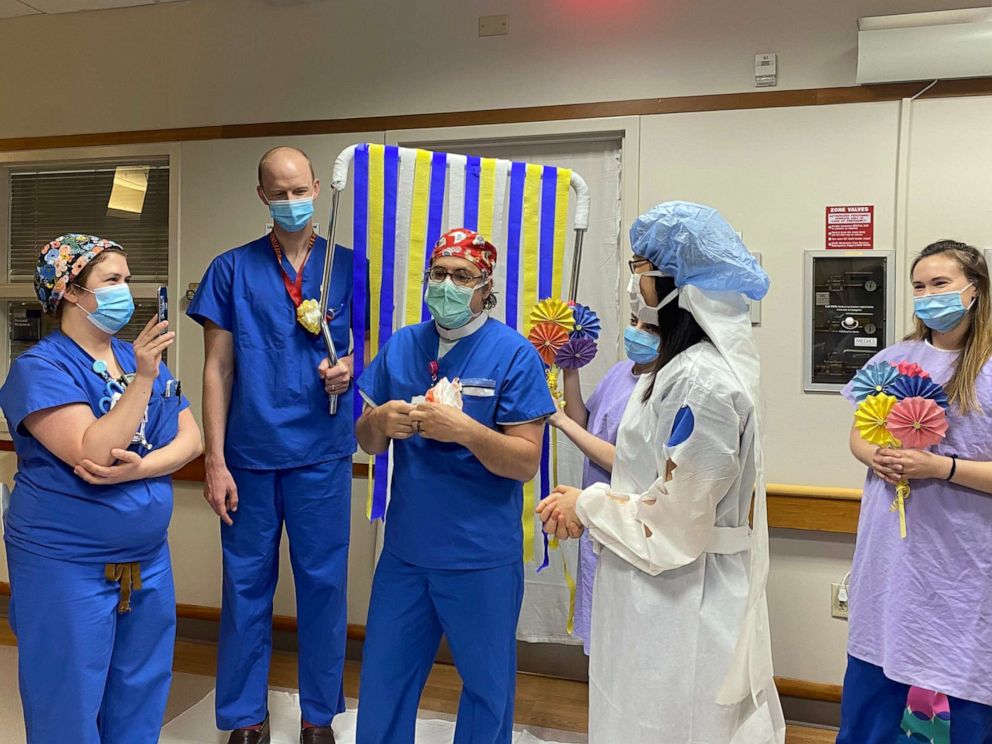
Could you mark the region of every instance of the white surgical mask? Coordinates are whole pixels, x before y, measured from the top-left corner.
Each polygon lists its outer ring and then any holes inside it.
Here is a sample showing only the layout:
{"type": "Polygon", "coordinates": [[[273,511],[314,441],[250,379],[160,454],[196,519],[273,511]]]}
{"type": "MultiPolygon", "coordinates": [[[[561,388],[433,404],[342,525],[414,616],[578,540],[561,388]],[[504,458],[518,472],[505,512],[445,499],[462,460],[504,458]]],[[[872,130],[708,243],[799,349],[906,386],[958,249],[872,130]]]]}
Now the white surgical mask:
{"type": "Polygon", "coordinates": [[[679,289],[675,288],[656,306],[652,307],[645,304],[640,291],[640,278],[645,276],[660,277],[665,276],[662,272],[655,270],[632,275],[628,283],[628,292],[631,308],[631,314],[640,321],[655,326],[659,326],[659,311],[672,301],[678,297],[679,289]]]}

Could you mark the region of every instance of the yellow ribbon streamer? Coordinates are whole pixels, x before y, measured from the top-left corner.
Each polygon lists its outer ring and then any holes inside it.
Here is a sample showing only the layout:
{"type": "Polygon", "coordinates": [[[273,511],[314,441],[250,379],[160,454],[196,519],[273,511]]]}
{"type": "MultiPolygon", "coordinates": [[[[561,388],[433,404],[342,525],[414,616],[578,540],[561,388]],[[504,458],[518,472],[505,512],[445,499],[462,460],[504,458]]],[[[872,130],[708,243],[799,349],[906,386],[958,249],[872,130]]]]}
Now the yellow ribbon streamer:
{"type": "Polygon", "coordinates": [[[906,502],[909,498],[911,490],[909,482],[905,480],[901,480],[896,487],[896,497],[890,506],[890,511],[894,512],[898,511],[900,523],[900,533],[901,539],[906,539],[908,533],[907,526],[905,506],[906,502]]]}
{"type": "Polygon", "coordinates": [[[494,238],[493,233],[496,175],[496,160],[491,158],[481,158],[480,188],[478,214],[478,233],[492,242],[494,238]]]}
{"type": "MultiPolygon", "coordinates": [[[[533,308],[538,302],[540,203],[542,166],[534,164],[527,164],[524,188],[523,221],[523,239],[521,263],[523,267],[522,286],[522,299],[524,308],[533,308]]],[[[524,335],[528,334],[533,325],[529,319],[525,319],[524,335]]]]}
{"type": "Polygon", "coordinates": [[[553,280],[552,296],[558,298],[562,296],[567,220],[569,202],[571,169],[557,169],[555,224],[553,258],[553,280]]]}
{"type": "Polygon", "coordinates": [[[366,518],[371,521],[372,510],[374,490],[373,488],[374,478],[374,466],[375,456],[370,456],[368,462],[367,494],[365,512],[366,510],[366,518]]]}
{"type": "MultiPolygon", "coordinates": [[[[559,554],[561,558],[563,573],[569,592],[569,607],[566,626],[566,630],[570,636],[574,633],[574,621],[576,597],[577,588],[576,583],[569,570],[564,551],[560,551],[559,554]]],[[[552,537],[549,542],[551,549],[559,552],[560,544],[557,537],[552,537]]]]}
{"type": "Polygon", "coordinates": [[[421,322],[423,274],[426,262],[426,238],[431,168],[431,152],[418,148],[416,154],[411,216],[410,240],[408,250],[408,265],[406,295],[405,326],[421,322]]]}
{"type": "MultiPolygon", "coordinates": [[[[524,188],[523,219],[523,234],[521,263],[523,268],[522,285],[522,295],[524,307],[531,308],[537,303],[538,287],[540,202],[542,166],[535,164],[527,164],[524,188]]],[[[535,514],[535,485],[533,480],[524,484],[524,498],[523,511],[521,516],[524,536],[524,562],[529,563],[534,560],[535,514]]],[[[525,320],[525,335],[529,332],[531,325],[530,320],[525,320]]]]}
{"type": "Polygon", "coordinates": [[[534,544],[535,534],[534,522],[536,518],[535,513],[536,504],[535,497],[535,485],[533,480],[523,483],[523,500],[524,504],[522,515],[523,539],[523,558],[525,565],[533,562],[535,554],[534,544]]]}
{"type": "MultiPolygon", "coordinates": [[[[369,200],[368,221],[369,229],[367,253],[369,268],[370,294],[370,341],[367,352],[370,359],[374,359],[379,350],[380,304],[378,300],[381,295],[383,262],[384,184],[384,157],[385,149],[383,145],[369,144],[369,200]]],[[[371,518],[374,476],[374,469],[370,461],[368,484],[368,494],[366,506],[367,517],[371,518]]]]}
{"type": "Polygon", "coordinates": [[[383,254],[384,190],[384,146],[372,144],[369,147],[369,225],[368,254],[370,285],[370,342],[369,349],[370,357],[374,358],[379,350],[379,337],[380,311],[378,299],[381,295],[382,283],[383,254]]]}

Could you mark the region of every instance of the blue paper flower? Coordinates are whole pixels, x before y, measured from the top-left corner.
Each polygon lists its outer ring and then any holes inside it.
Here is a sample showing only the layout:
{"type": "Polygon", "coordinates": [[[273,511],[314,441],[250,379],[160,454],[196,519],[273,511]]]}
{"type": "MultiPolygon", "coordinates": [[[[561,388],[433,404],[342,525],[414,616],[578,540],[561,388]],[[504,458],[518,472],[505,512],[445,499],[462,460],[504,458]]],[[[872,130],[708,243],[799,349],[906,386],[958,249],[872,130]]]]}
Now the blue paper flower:
{"type": "Polygon", "coordinates": [[[597,314],[586,306],[576,303],[573,308],[573,312],[575,323],[574,329],[572,332],[572,337],[586,337],[594,340],[598,338],[601,332],[601,325],[597,314]]]}
{"type": "Polygon", "coordinates": [[[882,393],[891,394],[891,385],[901,376],[896,368],[885,362],[866,365],[856,374],[852,381],[852,391],[858,403],[869,396],[882,393]]]}
{"type": "Polygon", "coordinates": [[[900,400],[913,397],[919,397],[935,401],[942,408],[947,409],[949,405],[946,393],[941,386],[935,383],[927,377],[899,375],[889,388],[889,393],[900,400]]]}

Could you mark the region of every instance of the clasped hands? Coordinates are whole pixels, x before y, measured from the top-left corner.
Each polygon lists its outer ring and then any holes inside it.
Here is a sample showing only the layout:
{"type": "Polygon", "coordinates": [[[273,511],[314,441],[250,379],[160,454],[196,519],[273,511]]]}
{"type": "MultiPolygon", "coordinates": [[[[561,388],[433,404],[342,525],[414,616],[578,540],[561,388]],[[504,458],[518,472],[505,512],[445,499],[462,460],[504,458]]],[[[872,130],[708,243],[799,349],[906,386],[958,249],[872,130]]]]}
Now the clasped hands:
{"type": "Polygon", "coordinates": [[[879,447],[875,450],[870,466],[877,476],[891,485],[898,485],[902,480],[933,479],[945,479],[950,471],[949,458],[924,450],[898,449],[879,447]]]}
{"type": "Polygon", "coordinates": [[[473,426],[479,425],[463,411],[453,406],[428,402],[424,402],[414,405],[404,401],[392,400],[374,409],[375,423],[381,434],[391,439],[404,440],[416,435],[439,442],[466,444],[473,426]]]}
{"type": "Polygon", "coordinates": [[[561,540],[580,537],[584,528],[577,514],[576,507],[581,490],[570,486],[559,485],[554,491],[540,502],[535,510],[542,522],[544,532],[561,540]]]}

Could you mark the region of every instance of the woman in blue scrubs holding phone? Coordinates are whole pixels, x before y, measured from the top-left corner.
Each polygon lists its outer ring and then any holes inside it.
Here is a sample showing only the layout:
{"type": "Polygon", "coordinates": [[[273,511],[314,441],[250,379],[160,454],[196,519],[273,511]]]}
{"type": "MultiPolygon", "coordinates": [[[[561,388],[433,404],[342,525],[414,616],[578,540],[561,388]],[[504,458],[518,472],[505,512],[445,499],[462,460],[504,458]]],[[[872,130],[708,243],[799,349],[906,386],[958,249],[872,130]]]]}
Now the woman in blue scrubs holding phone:
{"type": "Polygon", "coordinates": [[[4,527],[11,592],[10,621],[18,640],[20,689],[29,744],[71,741],[83,744],[144,744],[158,741],[170,683],[175,629],[175,599],[167,536],[173,501],[171,474],[201,453],[200,430],[161,357],[176,339],[167,322],[152,318],[132,345],[114,338],[134,314],[126,256],[121,245],[89,235],[67,234],[41,248],[34,283],[44,310],[59,317],[61,327],[15,360],[0,393],[0,401],[18,458],[18,470],[4,527]]]}

